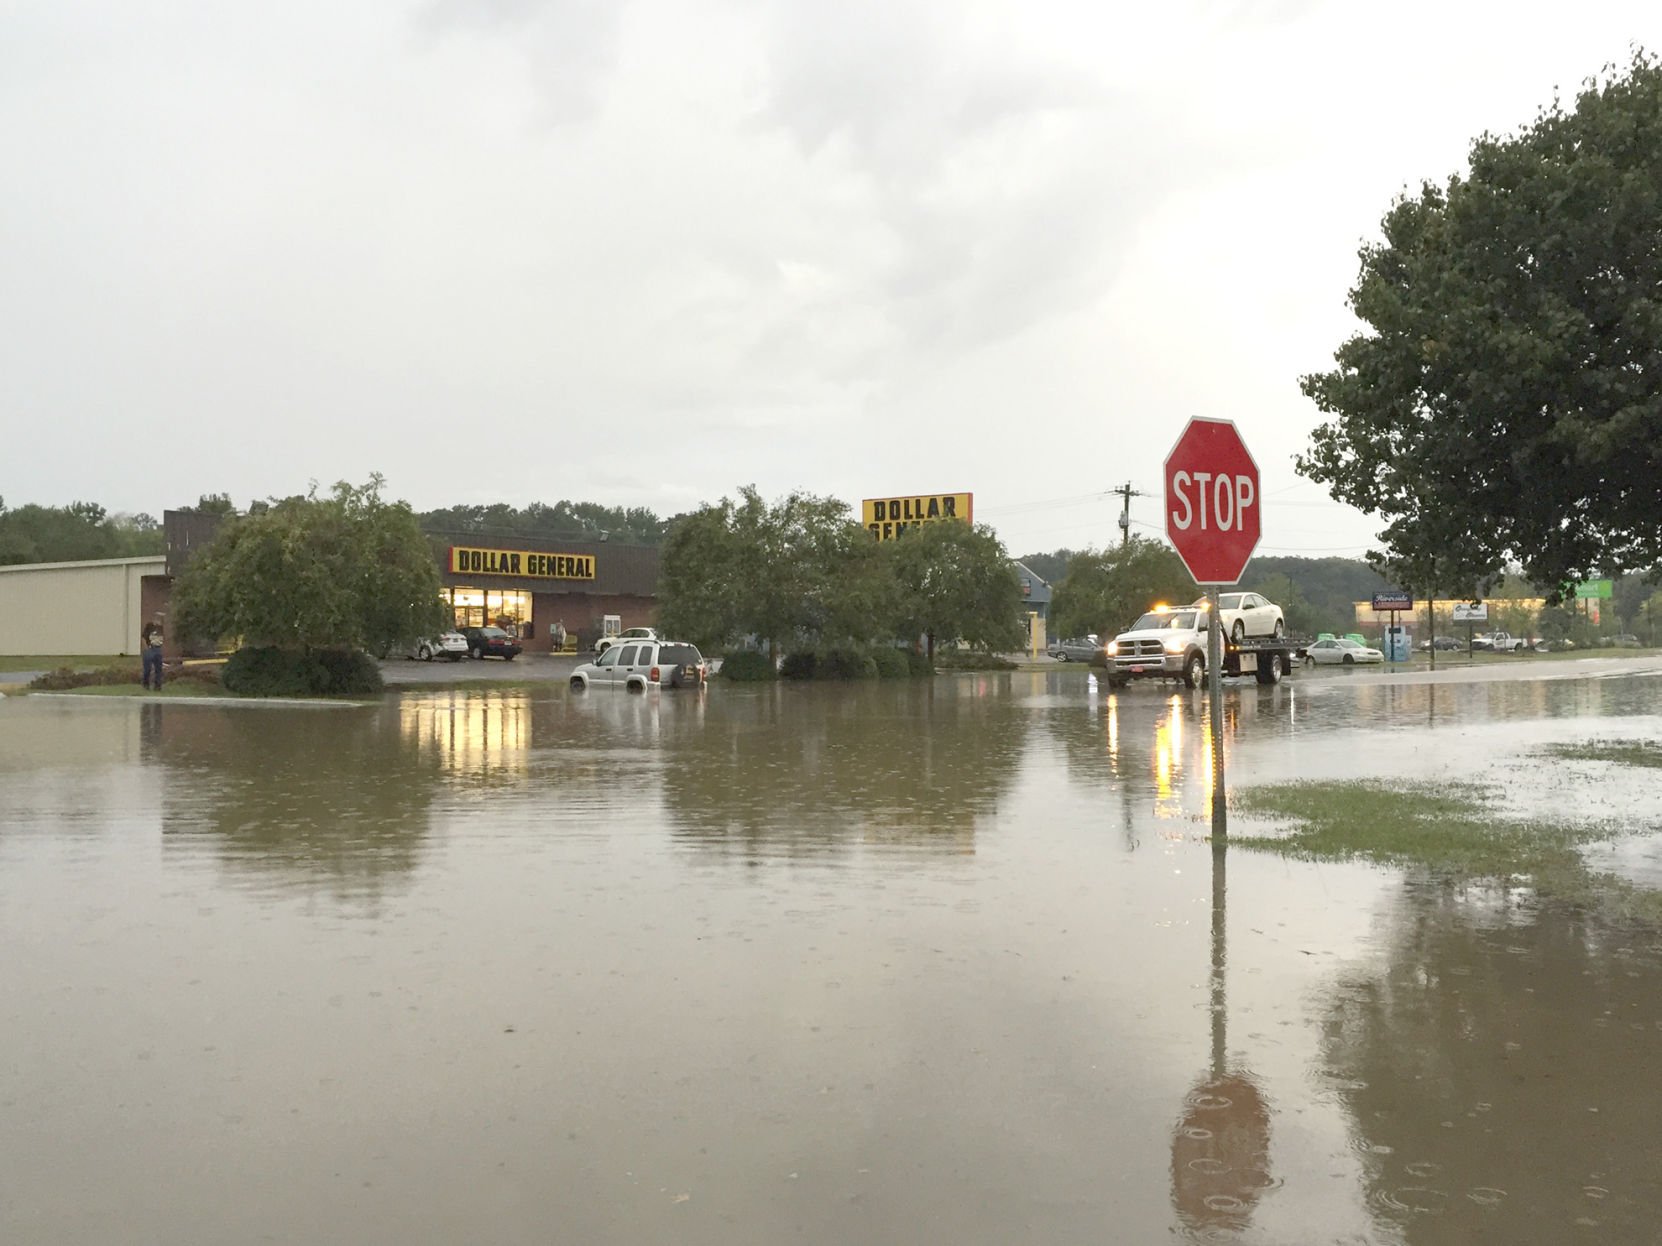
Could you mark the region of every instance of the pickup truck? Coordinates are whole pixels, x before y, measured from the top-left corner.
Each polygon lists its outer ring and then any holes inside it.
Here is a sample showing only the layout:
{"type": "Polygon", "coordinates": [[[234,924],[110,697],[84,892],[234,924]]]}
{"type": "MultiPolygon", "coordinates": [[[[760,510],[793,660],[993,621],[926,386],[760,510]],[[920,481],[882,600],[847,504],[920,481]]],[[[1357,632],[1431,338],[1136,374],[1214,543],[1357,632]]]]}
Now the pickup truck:
{"type": "Polygon", "coordinates": [[[1512,636],[1504,631],[1497,631],[1484,635],[1475,636],[1472,641],[1472,649],[1497,652],[1518,653],[1526,651],[1529,647],[1527,640],[1512,636]]]}

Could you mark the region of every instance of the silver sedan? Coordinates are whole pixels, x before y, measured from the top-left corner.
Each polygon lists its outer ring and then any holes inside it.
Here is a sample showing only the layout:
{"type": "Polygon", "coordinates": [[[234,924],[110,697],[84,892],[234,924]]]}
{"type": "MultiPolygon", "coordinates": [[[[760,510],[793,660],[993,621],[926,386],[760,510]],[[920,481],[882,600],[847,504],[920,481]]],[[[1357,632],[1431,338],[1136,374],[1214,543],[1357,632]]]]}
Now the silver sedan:
{"type": "Polygon", "coordinates": [[[1307,663],[1350,665],[1373,663],[1382,663],[1386,657],[1380,650],[1368,647],[1348,638],[1321,639],[1309,647],[1306,659],[1307,663]]]}

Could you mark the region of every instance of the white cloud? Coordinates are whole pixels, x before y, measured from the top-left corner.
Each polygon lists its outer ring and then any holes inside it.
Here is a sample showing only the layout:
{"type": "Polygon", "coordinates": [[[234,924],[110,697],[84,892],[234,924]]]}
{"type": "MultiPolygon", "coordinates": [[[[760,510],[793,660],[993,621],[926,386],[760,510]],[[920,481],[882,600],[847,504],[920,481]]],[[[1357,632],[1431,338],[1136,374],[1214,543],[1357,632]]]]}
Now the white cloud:
{"type": "MultiPolygon", "coordinates": [[[[1127,479],[1150,491],[1181,420],[1196,412],[1239,419],[1274,491],[1309,502],[1288,464],[1316,417],[1295,386],[1349,331],[1343,300],[1358,243],[1402,184],[1457,168],[1472,134],[1525,122],[1537,105],[1655,31],[1647,7],[1514,8],[1509,21],[1414,0],[1387,13],[1336,3],[1188,3],[1132,9],[1072,2],[856,3],[430,0],[404,6],[292,4],[262,11],[190,2],[166,10],[44,1],[12,6],[0,52],[0,158],[14,174],[0,205],[0,397],[10,426],[39,431],[8,455],[8,500],[89,498],[152,514],[215,489],[246,498],[379,469],[417,505],[572,496],[674,511],[752,480],[770,494],[799,486],[848,498],[909,489],[968,488],[1017,549],[1114,539],[1110,501],[1046,510],[1025,503],[1091,495],[1127,479]],[[626,436],[673,429],[684,447],[673,478],[626,436]]],[[[1265,546],[1362,546],[1372,526],[1343,511],[1288,507],[1265,546]]]]}

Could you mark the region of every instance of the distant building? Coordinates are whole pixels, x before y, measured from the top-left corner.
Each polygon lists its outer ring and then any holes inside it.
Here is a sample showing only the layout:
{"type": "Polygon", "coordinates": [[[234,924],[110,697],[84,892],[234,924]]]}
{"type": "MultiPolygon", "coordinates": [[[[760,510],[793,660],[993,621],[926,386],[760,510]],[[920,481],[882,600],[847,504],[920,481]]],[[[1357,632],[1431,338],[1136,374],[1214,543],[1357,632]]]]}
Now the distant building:
{"type": "Polygon", "coordinates": [[[1050,583],[1038,575],[1023,563],[1018,560],[1015,565],[1021,583],[1024,612],[1036,613],[1045,624],[1048,632],[1052,589],[1050,583]]]}

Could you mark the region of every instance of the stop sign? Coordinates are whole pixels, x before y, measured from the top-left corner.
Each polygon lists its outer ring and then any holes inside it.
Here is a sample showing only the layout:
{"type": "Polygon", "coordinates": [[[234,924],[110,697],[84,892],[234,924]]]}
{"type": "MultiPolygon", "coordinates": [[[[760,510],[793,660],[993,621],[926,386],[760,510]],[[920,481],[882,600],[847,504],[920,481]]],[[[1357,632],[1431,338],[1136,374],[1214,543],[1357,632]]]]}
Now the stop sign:
{"type": "Polygon", "coordinates": [[[1255,463],[1231,421],[1193,418],[1181,434],[1164,463],[1166,535],[1198,584],[1232,585],[1237,583],[1260,538],[1259,474],[1255,463]]]}

